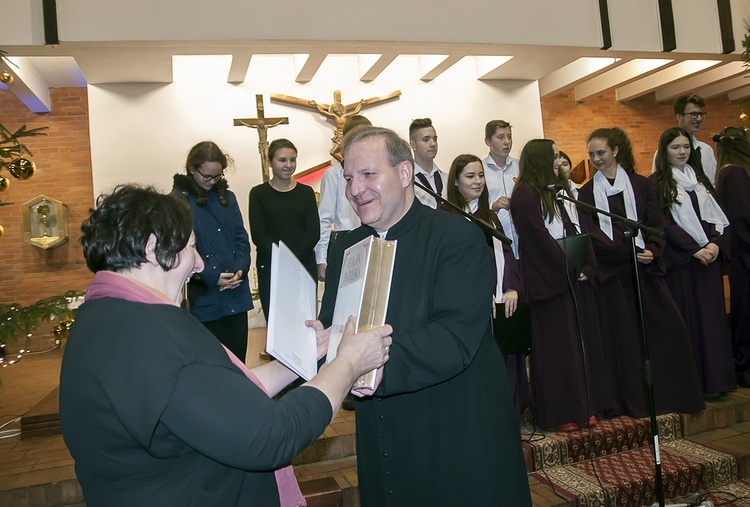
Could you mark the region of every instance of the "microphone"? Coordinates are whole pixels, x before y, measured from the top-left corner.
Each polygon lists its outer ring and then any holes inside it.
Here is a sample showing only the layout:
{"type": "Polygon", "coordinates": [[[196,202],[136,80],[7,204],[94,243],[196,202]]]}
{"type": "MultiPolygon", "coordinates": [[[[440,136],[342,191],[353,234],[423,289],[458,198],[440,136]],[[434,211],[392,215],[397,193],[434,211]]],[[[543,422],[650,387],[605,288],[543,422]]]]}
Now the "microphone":
{"type": "Polygon", "coordinates": [[[557,192],[563,190],[564,190],[564,186],[560,184],[550,184],[545,187],[546,190],[552,192],[557,192]]]}
{"type": "Polygon", "coordinates": [[[715,134],[712,138],[713,141],[717,143],[723,140],[724,138],[725,137],[719,134],[715,134]]]}

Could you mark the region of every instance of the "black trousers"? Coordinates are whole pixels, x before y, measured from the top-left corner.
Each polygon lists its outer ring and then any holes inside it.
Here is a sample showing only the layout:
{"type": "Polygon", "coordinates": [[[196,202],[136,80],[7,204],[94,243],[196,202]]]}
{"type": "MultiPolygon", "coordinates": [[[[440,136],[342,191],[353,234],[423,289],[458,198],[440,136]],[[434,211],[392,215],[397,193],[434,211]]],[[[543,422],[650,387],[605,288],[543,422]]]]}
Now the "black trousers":
{"type": "Polygon", "coordinates": [[[231,351],[244,363],[246,358],[246,354],[248,339],[248,329],[247,312],[242,312],[237,314],[226,316],[213,321],[202,322],[204,326],[215,335],[218,340],[231,351]]]}

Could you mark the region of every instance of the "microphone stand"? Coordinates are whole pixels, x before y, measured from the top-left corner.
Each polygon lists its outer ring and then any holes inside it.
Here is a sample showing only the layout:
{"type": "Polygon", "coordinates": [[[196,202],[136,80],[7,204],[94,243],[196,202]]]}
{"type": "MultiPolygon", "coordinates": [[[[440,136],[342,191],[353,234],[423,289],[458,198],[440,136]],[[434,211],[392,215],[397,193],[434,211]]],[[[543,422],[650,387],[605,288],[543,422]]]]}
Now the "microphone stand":
{"type": "Polygon", "coordinates": [[[570,197],[561,189],[556,196],[559,201],[566,200],[573,203],[578,207],[583,208],[591,212],[600,213],[616,220],[623,222],[628,228],[625,232],[625,236],[630,238],[634,264],[636,287],[637,305],[642,337],[642,346],[644,354],[644,374],[647,391],[651,427],[653,442],[653,451],[655,463],[655,475],[657,499],[659,507],[665,507],[664,491],[659,444],[659,433],[654,400],[653,381],[651,370],[648,342],[645,326],[642,295],[641,291],[639,263],[636,257],[636,239],[639,231],[662,238],[666,237],[664,231],[647,226],[638,221],[614,214],[570,197]]]}
{"type": "Polygon", "coordinates": [[[428,187],[427,187],[415,180],[414,185],[425,191],[440,202],[444,203],[449,206],[454,210],[480,227],[487,237],[492,236],[505,244],[510,245],[512,244],[512,240],[498,230],[491,224],[482,219],[476,217],[472,215],[453,203],[447,200],[428,187]]]}

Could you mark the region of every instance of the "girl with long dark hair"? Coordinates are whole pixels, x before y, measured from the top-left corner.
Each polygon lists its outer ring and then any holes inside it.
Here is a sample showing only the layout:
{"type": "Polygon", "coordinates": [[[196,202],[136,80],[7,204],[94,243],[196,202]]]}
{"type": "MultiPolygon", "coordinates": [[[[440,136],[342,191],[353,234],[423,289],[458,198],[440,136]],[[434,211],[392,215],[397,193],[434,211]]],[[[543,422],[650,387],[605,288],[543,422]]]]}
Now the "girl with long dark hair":
{"type": "MultiPolygon", "coordinates": [[[[547,186],[559,184],[559,151],[552,140],[536,139],[526,144],[520,158],[520,174],[511,198],[510,212],[519,237],[519,261],[531,312],[532,352],[530,356],[531,370],[532,402],[536,424],[561,431],[569,431],[597,423],[595,415],[610,408],[610,390],[605,368],[598,321],[591,284],[594,276],[594,255],[589,245],[587,264],[578,275],[557,239],[579,234],[578,217],[557,201],[555,193],[549,191],[547,186]]],[[[565,185],[563,192],[571,193],[565,185]]]]}
{"type": "Polygon", "coordinates": [[[690,135],[681,127],[667,129],[661,136],[655,164],[656,170],[649,178],[655,187],[660,207],[665,220],[667,239],[665,258],[667,265],[667,284],[681,312],[691,338],[695,360],[705,397],[710,400],[736,388],[731,344],[726,318],[721,261],[726,261],[729,243],[726,229],[730,223],[717,201],[714,188],[696,160],[697,154],[692,149],[690,135]]]}

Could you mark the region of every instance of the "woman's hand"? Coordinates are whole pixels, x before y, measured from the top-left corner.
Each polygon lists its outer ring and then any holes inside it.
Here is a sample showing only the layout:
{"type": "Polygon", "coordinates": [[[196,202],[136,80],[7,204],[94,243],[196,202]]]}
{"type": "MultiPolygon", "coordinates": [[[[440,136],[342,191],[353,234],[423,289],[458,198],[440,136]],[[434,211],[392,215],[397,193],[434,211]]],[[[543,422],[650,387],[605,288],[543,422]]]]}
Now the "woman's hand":
{"type": "Polygon", "coordinates": [[[711,255],[711,259],[710,262],[714,262],[718,257],[720,249],[719,249],[718,245],[717,245],[713,243],[709,243],[703,248],[707,250],[708,250],[711,255]]]}
{"type": "Polygon", "coordinates": [[[316,333],[317,349],[317,359],[320,360],[327,354],[331,328],[325,329],[319,320],[306,320],[305,325],[314,329],[316,333]]]}
{"type": "Polygon", "coordinates": [[[505,317],[508,318],[512,316],[515,312],[517,308],[518,302],[518,291],[510,289],[503,294],[501,302],[505,305],[505,317]]]}
{"type": "Polygon", "coordinates": [[[649,264],[655,259],[653,252],[647,249],[646,249],[641,252],[636,254],[636,258],[637,262],[644,264],[649,264]]]}
{"type": "MultiPolygon", "coordinates": [[[[336,357],[328,364],[323,366],[315,377],[309,381],[306,385],[317,388],[327,396],[331,404],[333,416],[337,413],[346,394],[351,390],[352,386],[358,377],[374,369],[381,368],[388,361],[390,348],[392,328],[388,325],[383,326],[355,334],[355,319],[351,316],[346,324],[343,336],[338,348],[336,357]]],[[[382,369],[378,374],[376,385],[382,378],[382,369]]],[[[316,332],[323,327],[318,327],[313,323],[316,332]]],[[[364,391],[357,395],[365,395],[369,393],[364,391]]]]}
{"type": "Polygon", "coordinates": [[[706,266],[714,260],[711,252],[705,247],[699,250],[693,254],[693,257],[699,260],[702,264],[706,266]]]}
{"type": "Polygon", "coordinates": [[[235,273],[228,272],[220,274],[218,279],[217,284],[220,288],[220,291],[226,290],[233,289],[237,287],[241,284],[242,280],[243,270],[239,270],[235,273]]]}
{"type": "Polygon", "coordinates": [[[346,324],[343,337],[338,347],[336,360],[340,359],[348,361],[355,370],[356,378],[372,370],[380,367],[388,361],[390,349],[392,328],[388,325],[378,327],[355,334],[355,317],[350,317],[346,324]]]}

